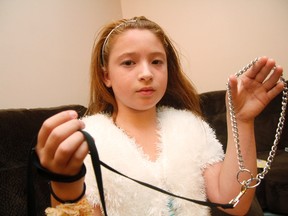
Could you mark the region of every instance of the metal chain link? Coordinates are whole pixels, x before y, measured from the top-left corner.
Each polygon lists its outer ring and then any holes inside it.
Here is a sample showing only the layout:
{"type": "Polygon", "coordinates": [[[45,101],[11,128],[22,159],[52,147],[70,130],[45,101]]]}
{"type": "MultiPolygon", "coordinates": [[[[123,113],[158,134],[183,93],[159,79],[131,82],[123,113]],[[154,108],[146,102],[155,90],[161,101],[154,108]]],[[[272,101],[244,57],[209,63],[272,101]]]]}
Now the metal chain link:
{"type": "MultiPolygon", "coordinates": [[[[239,167],[239,171],[237,175],[237,181],[243,186],[247,188],[253,188],[258,186],[261,182],[261,181],[268,172],[270,168],[276,154],[277,146],[279,142],[281,136],[285,121],[285,117],[287,105],[287,99],[288,89],[287,84],[281,75],[280,81],[284,83],[284,87],[282,95],[282,105],[279,120],[277,127],[274,141],[268,156],[266,164],[261,173],[257,174],[254,179],[251,171],[245,168],[244,162],[240,148],[239,134],[238,130],[237,121],[234,108],[230,85],[228,81],[227,88],[228,102],[230,117],[233,136],[234,141],[236,148],[238,163],[239,167]],[[250,174],[251,178],[245,181],[240,182],[240,177],[239,176],[241,172],[246,172],[250,174]]],[[[256,60],[251,61],[248,65],[243,68],[237,73],[235,75],[237,78],[244,73],[255,64],[258,60],[258,58],[254,59],[256,60]]],[[[274,67],[272,70],[276,69],[274,67]]]]}

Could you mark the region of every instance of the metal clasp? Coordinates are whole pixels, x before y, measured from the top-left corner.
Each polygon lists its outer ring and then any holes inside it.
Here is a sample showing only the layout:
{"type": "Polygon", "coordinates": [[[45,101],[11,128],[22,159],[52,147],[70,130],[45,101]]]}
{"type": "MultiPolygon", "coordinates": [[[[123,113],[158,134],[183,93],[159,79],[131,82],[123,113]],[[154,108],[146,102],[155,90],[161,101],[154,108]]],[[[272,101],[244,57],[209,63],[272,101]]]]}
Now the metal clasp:
{"type": "Polygon", "coordinates": [[[236,207],[240,200],[242,196],[246,193],[247,189],[246,185],[244,184],[242,184],[240,193],[233,199],[228,203],[233,205],[233,208],[236,207]]]}

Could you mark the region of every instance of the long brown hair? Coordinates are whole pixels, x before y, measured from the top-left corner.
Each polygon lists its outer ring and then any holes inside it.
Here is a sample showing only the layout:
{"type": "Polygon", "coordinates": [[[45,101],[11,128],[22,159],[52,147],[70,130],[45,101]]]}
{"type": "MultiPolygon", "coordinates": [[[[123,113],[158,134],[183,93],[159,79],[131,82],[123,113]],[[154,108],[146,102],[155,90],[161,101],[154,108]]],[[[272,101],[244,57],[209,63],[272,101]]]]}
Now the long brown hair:
{"type": "Polygon", "coordinates": [[[151,31],[160,40],[164,47],[166,53],[168,66],[168,82],[166,91],[163,97],[156,106],[169,106],[178,109],[184,109],[192,111],[195,115],[202,116],[201,112],[198,94],[196,90],[184,73],[182,69],[177,51],[171,41],[160,26],[154,22],[142,16],[128,20],[124,19],[120,20],[107,25],[100,31],[94,45],[91,62],[90,81],[91,82],[90,89],[90,99],[88,107],[87,114],[90,115],[101,112],[112,114],[117,114],[118,109],[112,88],[106,87],[103,81],[104,72],[103,67],[107,66],[107,62],[109,61],[109,52],[113,43],[113,38],[122,33],[128,29],[145,29],[151,31]]]}

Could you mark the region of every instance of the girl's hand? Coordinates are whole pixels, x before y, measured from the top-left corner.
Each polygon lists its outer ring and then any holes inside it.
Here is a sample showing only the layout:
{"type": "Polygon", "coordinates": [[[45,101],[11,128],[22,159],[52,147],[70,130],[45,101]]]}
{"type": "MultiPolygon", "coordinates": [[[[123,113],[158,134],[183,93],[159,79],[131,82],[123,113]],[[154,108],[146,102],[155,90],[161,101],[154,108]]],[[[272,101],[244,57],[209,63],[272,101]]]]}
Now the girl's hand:
{"type": "Polygon", "coordinates": [[[269,102],[283,90],[284,85],[282,82],[278,82],[282,74],[283,70],[280,66],[275,66],[275,61],[266,57],[261,57],[253,66],[237,79],[234,75],[229,78],[229,81],[233,103],[237,120],[240,121],[253,121],[256,116],[266,107],[269,102]]]}
{"type": "Polygon", "coordinates": [[[76,175],[80,170],[84,159],[88,153],[88,146],[85,142],[84,136],[79,130],[83,129],[85,126],[83,122],[77,119],[78,115],[75,111],[64,111],[53,116],[45,121],[42,126],[39,132],[38,137],[38,141],[36,147],[36,151],[40,161],[41,165],[50,171],[54,173],[65,175],[76,175]]]}

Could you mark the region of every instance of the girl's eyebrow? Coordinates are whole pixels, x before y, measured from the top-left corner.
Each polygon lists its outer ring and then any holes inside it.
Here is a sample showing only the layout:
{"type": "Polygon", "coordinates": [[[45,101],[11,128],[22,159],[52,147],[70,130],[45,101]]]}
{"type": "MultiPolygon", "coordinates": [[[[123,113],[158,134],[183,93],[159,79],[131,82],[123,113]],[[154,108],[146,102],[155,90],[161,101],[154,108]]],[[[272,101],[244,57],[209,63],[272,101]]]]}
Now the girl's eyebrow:
{"type": "Polygon", "coordinates": [[[124,52],[117,57],[120,58],[128,56],[132,56],[138,54],[135,52],[124,52]]]}
{"type": "MultiPolygon", "coordinates": [[[[128,56],[135,56],[139,54],[136,52],[125,52],[121,54],[117,57],[119,59],[124,58],[128,56]]],[[[166,53],[164,52],[158,51],[153,52],[149,53],[149,56],[160,56],[164,58],[166,58],[166,53]]]]}
{"type": "Polygon", "coordinates": [[[164,52],[159,52],[161,51],[158,52],[157,50],[156,52],[152,52],[151,55],[160,56],[164,58],[166,57],[166,53],[164,52]]]}

